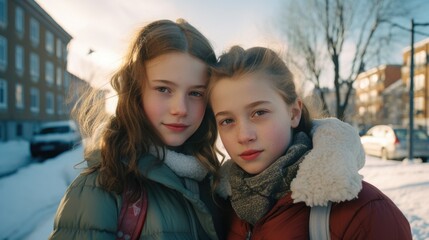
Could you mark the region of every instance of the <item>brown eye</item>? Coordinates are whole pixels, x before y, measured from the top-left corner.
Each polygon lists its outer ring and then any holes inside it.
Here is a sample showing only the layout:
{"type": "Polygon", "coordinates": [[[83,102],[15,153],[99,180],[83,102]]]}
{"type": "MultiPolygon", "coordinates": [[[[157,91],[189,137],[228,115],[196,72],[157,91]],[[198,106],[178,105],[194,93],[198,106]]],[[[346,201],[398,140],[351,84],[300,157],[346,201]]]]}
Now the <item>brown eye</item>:
{"type": "Polygon", "coordinates": [[[261,116],[267,113],[267,111],[265,110],[257,110],[259,111],[255,111],[252,117],[259,116],[261,116]]]}
{"type": "Polygon", "coordinates": [[[156,90],[160,92],[165,93],[170,92],[168,88],[164,87],[157,87],[156,90]]]}
{"type": "Polygon", "coordinates": [[[234,122],[233,121],[232,119],[225,119],[221,121],[220,120],[219,125],[221,125],[225,126],[230,124],[234,122]]]}

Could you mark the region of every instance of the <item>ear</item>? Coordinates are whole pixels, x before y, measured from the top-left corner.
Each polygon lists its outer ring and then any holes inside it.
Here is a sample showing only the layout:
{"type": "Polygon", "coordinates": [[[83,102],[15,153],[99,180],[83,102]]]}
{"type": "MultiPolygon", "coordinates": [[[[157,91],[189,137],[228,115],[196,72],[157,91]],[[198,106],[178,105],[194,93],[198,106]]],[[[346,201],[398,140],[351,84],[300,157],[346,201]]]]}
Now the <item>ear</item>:
{"type": "Polygon", "coordinates": [[[291,109],[291,127],[294,128],[298,127],[299,123],[301,119],[302,114],[302,110],[303,104],[301,99],[299,97],[291,106],[290,111],[291,109]]]}

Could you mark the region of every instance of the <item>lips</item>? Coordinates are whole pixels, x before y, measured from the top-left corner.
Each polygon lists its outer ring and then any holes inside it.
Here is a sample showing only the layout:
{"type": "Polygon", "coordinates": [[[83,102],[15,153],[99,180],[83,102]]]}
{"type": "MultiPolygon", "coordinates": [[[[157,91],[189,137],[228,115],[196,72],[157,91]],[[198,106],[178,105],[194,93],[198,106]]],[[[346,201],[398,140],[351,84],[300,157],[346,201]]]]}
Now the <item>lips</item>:
{"type": "Polygon", "coordinates": [[[242,159],[247,161],[251,161],[257,158],[263,151],[261,150],[255,150],[251,149],[253,150],[247,150],[240,154],[239,155],[242,159]]]}
{"type": "Polygon", "coordinates": [[[169,123],[167,124],[163,124],[165,127],[173,131],[177,132],[181,132],[187,129],[188,127],[189,126],[185,124],[175,123],[169,123]]]}

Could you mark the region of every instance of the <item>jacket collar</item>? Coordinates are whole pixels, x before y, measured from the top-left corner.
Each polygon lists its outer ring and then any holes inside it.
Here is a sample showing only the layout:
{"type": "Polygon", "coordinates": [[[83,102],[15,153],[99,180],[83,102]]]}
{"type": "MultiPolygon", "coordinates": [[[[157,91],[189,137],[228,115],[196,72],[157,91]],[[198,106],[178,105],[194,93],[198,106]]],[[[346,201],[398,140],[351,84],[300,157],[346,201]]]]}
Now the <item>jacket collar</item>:
{"type": "Polygon", "coordinates": [[[149,152],[156,157],[159,153],[161,157],[164,157],[164,164],[166,165],[174,172],[179,176],[189,178],[198,181],[200,181],[204,179],[208,172],[208,170],[193,156],[187,155],[180,153],[164,148],[164,152],[160,147],[157,152],[156,147],[150,147],[149,152]]]}
{"type": "MultiPolygon", "coordinates": [[[[309,206],[325,206],[329,201],[336,202],[347,201],[356,198],[362,187],[362,181],[363,177],[357,172],[364,166],[365,160],[365,154],[362,147],[359,136],[353,127],[335,118],[328,118],[326,119],[313,121],[314,126],[312,130],[313,149],[306,155],[300,165],[296,176],[291,183],[292,198],[295,203],[302,202],[309,206]]],[[[217,191],[221,196],[225,198],[231,195],[231,190],[227,178],[232,161],[229,160],[221,166],[221,181],[217,191]]]]}

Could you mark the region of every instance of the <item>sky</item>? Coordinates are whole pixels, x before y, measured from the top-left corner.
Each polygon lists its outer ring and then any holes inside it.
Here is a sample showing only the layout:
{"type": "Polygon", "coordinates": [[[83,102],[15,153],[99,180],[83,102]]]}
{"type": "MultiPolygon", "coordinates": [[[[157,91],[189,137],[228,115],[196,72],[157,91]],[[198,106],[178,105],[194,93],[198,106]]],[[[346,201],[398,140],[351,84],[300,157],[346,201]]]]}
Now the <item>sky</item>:
{"type": "MultiPolygon", "coordinates": [[[[5,143],[0,143],[0,176],[5,173],[5,168],[10,170],[22,167],[17,172],[0,178],[0,239],[18,240],[46,240],[52,230],[55,213],[59,203],[67,187],[78,174],[83,165],[74,166],[82,160],[83,149],[81,146],[41,163],[34,163],[27,165],[31,159],[27,141],[13,141],[5,143]]],[[[427,204],[429,197],[429,163],[421,163],[421,161],[404,161],[382,160],[378,158],[367,156],[365,166],[360,171],[366,181],[374,185],[387,195],[398,206],[410,223],[414,240],[420,240],[429,239],[429,204],[427,204]]]]}
{"type": "MultiPolygon", "coordinates": [[[[269,47],[282,52],[287,51],[287,43],[281,33],[279,25],[281,16],[289,13],[285,5],[290,1],[274,0],[261,1],[257,0],[222,0],[212,1],[190,0],[183,1],[177,0],[129,0],[125,1],[107,0],[35,0],[39,5],[73,37],[69,45],[68,70],[72,73],[91,82],[93,86],[111,90],[108,82],[113,71],[118,67],[134,33],[140,28],[152,21],[162,19],[175,20],[179,18],[184,18],[202,32],[209,39],[218,55],[237,43],[245,48],[255,46],[269,47]],[[89,48],[96,52],[88,55],[89,48]]],[[[424,5],[413,13],[417,22],[429,22],[429,2],[425,0],[413,0],[423,2],[424,5]]],[[[392,59],[386,64],[401,64],[402,57],[401,53],[403,48],[410,44],[409,38],[405,34],[398,46],[392,59]]],[[[349,49],[342,57],[342,61],[351,61],[354,47],[346,42],[345,48],[349,49]]],[[[332,86],[332,71],[322,74],[322,81],[328,86],[332,86]]],[[[108,111],[113,111],[117,98],[107,98],[108,111]]],[[[399,22],[404,27],[410,27],[410,21],[399,22]]],[[[116,92],[112,91],[107,96],[114,96],[116,92]]],[[[422,39],[422,36],[416,36],[416,40],[422,39]]],[[[310,89],[302,89],[304,94],[310,89]]],[[[419,27],[420,31],[426,30],[419,27]]],[[[348,72],[348,67],[343,69],[348,72]]],[[[308,84],[302,87],[307,88],[308,84]]]]}
{"type": "Polygon", "coordinates": [[[122,57],[130,43],[132,35],[140,28],[152,21],[162,19],[175,20],[179,18],[183,18],[200,30],[210,41],[218,54],[235,44],[239,44],[245,47],[260,45],[276,47],[281,43],[273,30],[276,21],[273,16],[279,15],[279,9],[282,5],[282,0],[274,0],[264,1],[252,0],[230,1],[226,0],[212,1],[189,0],[185,1],[173,0],[130,0],[124,1],[102,0],[35,0],[38,4],[48,12],[73,38],[69,46],[69,71],[83,78],[96,75],[99,81],[117,67],[121,62],[122,57]],[[96,50],[93,54],[87,55],[89,49],[96,50]]]}
{"type": "Polygon", "coordinates": [[[107,110],[112,113],[116,104],[116,94],[109,86],[110,77],[117,67],[121,64],[122,58],[130,43],[132,37],[135,32],[150,22],[161,19],[175,20],[179,18],[185,19],[203,33],[212,44],[218,55],[230,47],[237,44],[246,48],[254,46],[261,46],[270,47],[281,51],[286,47],[278,34],[274,29],[278,22],[277,16],[281,15],[281,10],[284,5],[284,1],[278,0],[261,1],[255,0],[247,0],[231,1],[227,0],[211,1],[189,0],[184,1],[176,0],[129,0],[125,1],[107,0],[35,0],[39,5],[73,37],[69,45],[68,70],[72,73],[83,79],[89,80],[93,86],[110,90],[107,100],[107,110]],[[94,53],[88,55],[89,49],[94,49],[94,53]]]}

